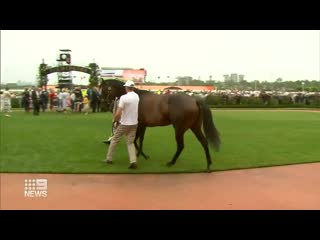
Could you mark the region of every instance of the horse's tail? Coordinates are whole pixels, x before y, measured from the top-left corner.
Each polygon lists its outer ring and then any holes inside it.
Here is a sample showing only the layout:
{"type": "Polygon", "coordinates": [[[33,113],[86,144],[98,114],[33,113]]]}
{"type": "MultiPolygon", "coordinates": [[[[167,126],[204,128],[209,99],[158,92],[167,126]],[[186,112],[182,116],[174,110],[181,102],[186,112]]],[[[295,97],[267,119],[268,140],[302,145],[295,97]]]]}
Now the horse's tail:
{"type": "Polygon", "coordinates": [[[220,135],[214,124],[211,112],[210,110],[203,100],[197,100],[197,102],[200,108],[202,114],[203,120],[203,126],[205,135],[210,144],[217,150],[215,151],[219,151],[221,142],[220,139],[220,135]]]}

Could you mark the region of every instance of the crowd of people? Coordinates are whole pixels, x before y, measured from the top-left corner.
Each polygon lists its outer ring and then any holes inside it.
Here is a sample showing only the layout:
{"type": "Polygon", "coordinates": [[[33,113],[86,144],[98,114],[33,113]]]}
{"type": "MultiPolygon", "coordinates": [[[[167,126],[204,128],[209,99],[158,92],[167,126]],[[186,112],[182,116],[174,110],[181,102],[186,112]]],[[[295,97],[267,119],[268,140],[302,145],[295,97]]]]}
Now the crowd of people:
{"type": "Polygon", "coordinates": [[[49,111],[54,112],[52,111],[63,112],[82,112],[88,114],[91,108],[93,112],[98,112],[100,108],[100,93],[97,87],[88,88],[84,93],[79,86],[72,90],[67,88],[57,89],[52,89],[48,90],[41,88],[31,87],[33,88],[26,88],[22,95],[21,104],[25,111],[29,113],[32,109],[34,115],[39,115],[40,111],[44,112],[49,111]]]}
{"type": "MultiPolygon", "coordinates": [[[[24,89],[21,100],[21,105],[27,113],[32,111],[35,116],[39,116],[40,112],[51,111],[65,112],[69,111],[76,112],[84,112],[88,114],[90,108],[93,112],[97,112],[100,108],[100,100],[101,94],[97,87],[92,87],[83,92],[80,87],[77,87],[72,90],[66,88],[60,89],[50,89],[48,92],[46,89],[34,87],[24,89]]],[[[108,141],[110,145],[106,154],[106,157],[103,161],[109,164],[113,163],[112,157],[116,147],[124,135],[127,139],[127,145],[129,156],[129,169],[133,169],[137,168],[137,160],[134,142],[138,124],[138,111],[139,97],[133,90],[135,86],[133,81],[127,81],[125,85],[124,84],[127,93],[118,99],[114,104],[114,110],[113,114],[115,125],[113,129],[112,134],[108,141]]],[[[11,100],[16,96],[10,92],[9,88],[7,88],[3,91],[1,91],[1,111],[5,112],[5,116],[12,116],[8,113],[12,112],[11,107],[11,100]]]]}

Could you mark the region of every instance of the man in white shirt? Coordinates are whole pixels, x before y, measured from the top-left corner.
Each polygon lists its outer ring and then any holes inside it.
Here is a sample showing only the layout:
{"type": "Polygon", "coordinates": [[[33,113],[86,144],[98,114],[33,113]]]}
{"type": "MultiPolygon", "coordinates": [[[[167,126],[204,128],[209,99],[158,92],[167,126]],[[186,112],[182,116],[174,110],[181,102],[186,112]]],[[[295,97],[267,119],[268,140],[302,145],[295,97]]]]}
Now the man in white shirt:
{"type": "Polygon", "coordinates": [[[137,164],[136,153],[134,143],[134,141],[138,124],[138,112],[139,96],[133,91],[135,86],[133,81],[129,80],[124,84],[127,93],[125,95],[121,96],[119,102],[117,110],[114,116],[114,122],[120,122],[116,129],[113,137],[110,144],[106,157],[103,161],[107,163],[112,163],[112,155],[116,146],[121,139],[124,134],[127,138],[127,145],[129,156],[130,162],[129,169],[133,169],[137,168],[137,164]]]}

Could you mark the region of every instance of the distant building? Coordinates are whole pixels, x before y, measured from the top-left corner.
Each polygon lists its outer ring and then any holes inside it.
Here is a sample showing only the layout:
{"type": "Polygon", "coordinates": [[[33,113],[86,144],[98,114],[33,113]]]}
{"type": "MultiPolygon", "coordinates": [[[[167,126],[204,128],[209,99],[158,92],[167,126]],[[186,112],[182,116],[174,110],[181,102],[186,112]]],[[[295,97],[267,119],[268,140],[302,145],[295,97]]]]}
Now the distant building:
{"type": "Polygon", "coordinates": [[[230,79],[229,75],[227,74],[222,76],[224,77],[224,81],[229,81],[230,79]]]}
{"type": "Polygon", "coordinates": [[[5,87],[8,87],[10,89],[15,89],[19,86],[18,85],[17,83],[6,83],[5,87]]]}
{"type": "Polygon", "coordinates": [[[238,80],[238,74],[234,73],[232,73],[230,79],[232,81],[237,82],[238,80]]]}
{"type": "Polygon", "coordinates": [[[244,81],[244,76],[246,75],[239,75],[239,81],[244,81]]]}
{"type": "Polygon", "coordinates": [[[231,81],[235,82],[242,81],[244,80],[244,76],[246,75],[241,74],[243,75],[238,75],[237,73],[233,73],[229,75],[227,74],[223,75],[224,79],[224,81],[231,81]]]}
{"type": "Polygon", "coordinates": [[[190,83],[193,79],[193,78],[189,76],[185,76],[183,77],[177,77],[177,84],[180,85],[189,85],[190,83]]]}

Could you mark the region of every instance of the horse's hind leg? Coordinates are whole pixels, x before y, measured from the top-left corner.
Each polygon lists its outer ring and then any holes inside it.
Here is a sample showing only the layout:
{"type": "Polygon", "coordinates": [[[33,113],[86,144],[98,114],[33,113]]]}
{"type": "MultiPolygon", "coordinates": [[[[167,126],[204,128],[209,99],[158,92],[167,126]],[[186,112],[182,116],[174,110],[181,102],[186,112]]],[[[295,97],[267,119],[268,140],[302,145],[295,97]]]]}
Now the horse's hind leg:
{"type": "Polygon", "coordinates": [[[204,149],[206,155],[207,165],[207,172],[211,172],[210,167],[210,166],[212,163],[210,154],[208,146],[208,142],[204,135],[203,134],[201,130],[201,126],[196,126],[198,127],[192,127],[191,129],[193,133],[194,133],[198,140],[200,142],[204,149]]]}
{"type": "Polygon", "coordinates": [[[179,129],[175,128],[176,141],[177,145],[177,149],[175,154],[173,158],[170,162],[167,163],[167,166],[171,166],[174,165],[179,156],[184,148],[184,134],[186,130],[184,129],[179,129]]]}

